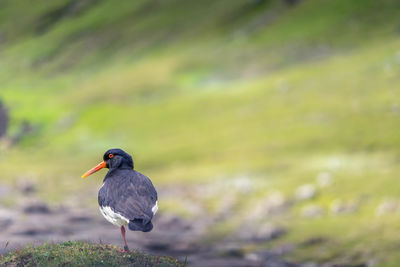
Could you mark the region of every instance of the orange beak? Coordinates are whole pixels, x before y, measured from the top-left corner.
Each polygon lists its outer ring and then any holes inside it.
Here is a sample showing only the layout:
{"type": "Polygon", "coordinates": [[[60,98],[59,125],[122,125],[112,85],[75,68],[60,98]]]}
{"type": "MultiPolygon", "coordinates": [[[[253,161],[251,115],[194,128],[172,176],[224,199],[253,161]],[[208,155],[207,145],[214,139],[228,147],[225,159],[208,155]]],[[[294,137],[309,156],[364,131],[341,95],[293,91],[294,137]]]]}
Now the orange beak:
{"type": "Polygon", "coordinates": [[[84,178],[100,170],[101,169],[106,167],[106,162],[104,161],[100,163],[96,166],[88,171],[84,174],[83,173],[82,178],[84,178]]]}

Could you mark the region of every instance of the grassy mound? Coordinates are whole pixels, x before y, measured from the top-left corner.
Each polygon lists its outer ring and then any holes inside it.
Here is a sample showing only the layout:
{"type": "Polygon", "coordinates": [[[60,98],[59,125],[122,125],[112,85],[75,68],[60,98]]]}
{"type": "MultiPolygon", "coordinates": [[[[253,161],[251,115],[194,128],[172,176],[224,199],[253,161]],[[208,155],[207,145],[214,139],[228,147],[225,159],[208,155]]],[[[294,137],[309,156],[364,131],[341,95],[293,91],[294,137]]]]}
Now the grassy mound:
{"type": "Polygon", "coordinates": [[[75,242],[69,241],[61,244],[45,244],[37,247],[29,246],[19,250],[14,251],[0,257],[0,265],[3,266],[185,266],[172,257],[163,257],[150,255],[136,251],[131,251],[128,253],[122,253],[118,247],[111,245],[96,244],[84,242],[75,242]]]}

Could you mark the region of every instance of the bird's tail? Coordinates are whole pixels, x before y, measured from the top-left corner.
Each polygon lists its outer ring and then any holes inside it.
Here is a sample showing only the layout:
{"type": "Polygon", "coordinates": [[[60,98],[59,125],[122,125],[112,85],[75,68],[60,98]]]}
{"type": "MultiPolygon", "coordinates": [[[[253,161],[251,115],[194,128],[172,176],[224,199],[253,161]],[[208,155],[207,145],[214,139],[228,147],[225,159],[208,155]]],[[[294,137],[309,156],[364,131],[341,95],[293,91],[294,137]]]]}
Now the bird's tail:
{"type": "Polygon", "coordinates": [[[131,231],[139,231],[148,232],[152,230],[153,229],[153,225],[151,221],[146,220],[142,219],[133,219],[135,220],[130,220],[128,226],[131,231]]]}

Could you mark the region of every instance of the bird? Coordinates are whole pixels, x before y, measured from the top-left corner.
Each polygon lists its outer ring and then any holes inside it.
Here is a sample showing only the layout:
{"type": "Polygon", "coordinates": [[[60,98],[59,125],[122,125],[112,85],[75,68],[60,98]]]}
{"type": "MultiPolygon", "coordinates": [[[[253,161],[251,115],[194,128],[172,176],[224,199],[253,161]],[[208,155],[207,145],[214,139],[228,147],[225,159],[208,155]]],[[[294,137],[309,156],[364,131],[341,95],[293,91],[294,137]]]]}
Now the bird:
{"type": "Polygon", "coordinates": [[[129,250],[126,240],[125,233],[125,226],[128,226],[129,230],[134,231],[150,232],[153,228],[152,219],[158,209],[158,199],[157,192],[150,179],[146,176],[135,170],[132,157],[122,149],[116,148],[107,150],[103,157],[103,161],[82,175],[82,179],[104,168],[109,169],[103,181],[103,183],[98,193],[98,202],[100,211],[107,221],[120,228],[124,244],[124,252],[128,252],[129,250]]]}

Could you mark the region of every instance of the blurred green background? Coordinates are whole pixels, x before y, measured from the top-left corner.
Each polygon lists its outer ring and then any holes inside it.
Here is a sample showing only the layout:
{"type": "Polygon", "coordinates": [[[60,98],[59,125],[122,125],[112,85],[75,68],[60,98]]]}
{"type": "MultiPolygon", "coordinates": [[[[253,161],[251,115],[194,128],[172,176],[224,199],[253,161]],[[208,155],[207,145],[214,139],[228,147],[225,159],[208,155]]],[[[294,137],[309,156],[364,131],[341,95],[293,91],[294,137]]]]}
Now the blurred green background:
{"type": "MultiPolygon", "coordinates": [[[[136,169],[151,177],[156,187],[193,186],[241,179],[252,185],[251,193],[241,195],[229,219],[215,226],[215,233],[222,235],[229,234],[261,200],[277,192],[291,207],[284,212],[264,219],[273,221],[288,228],[287,234],[264,246],[269,247],[291,243],[297,244],[316,236],[328,241],[295,249],[287,255],[288,259],[299,262],[310,260],[323,262],[332,259],[375,259],[383,266],[395,266],[400,260],[400,152],[400,2],[396,0],[312,0],[294,1],[272,0],[138,0],[134,1],[58,0],[50,1],[2,0],[0,4],[0,100],[8,110],[9,122],[0,146],[1,184],[13,185],[19,177],[28,177],[37,183],[39,196],[50,203],[61,203],[71,194],[85,195],[90,203],[96,205],[96,194],[86,196],[84,192],[101,186],[102,174],[82,180],[79,175],[99,162],[107,148],[120,147],[133,155],[136,169]]],[[[160,199],[160,209],[190,217],[190,209],[183,205],[184,199],[160,199]]],[[[213,214],[216,203],[231,189],[227,189],[204,201],[207,212],[213,214]]],[[[17,200],[7,197],[0,200],[1,205],[12,207],[17,200]]]]}

